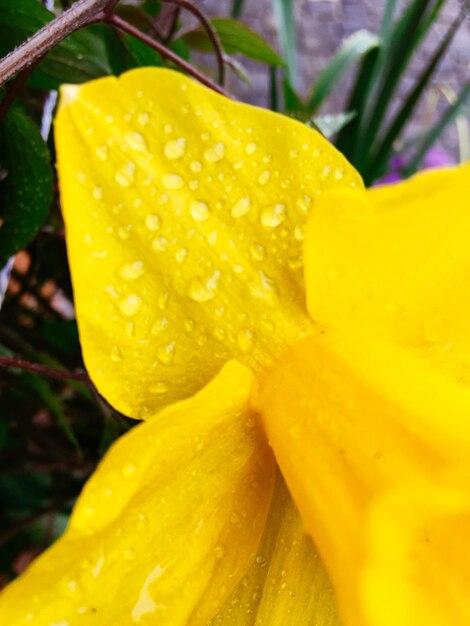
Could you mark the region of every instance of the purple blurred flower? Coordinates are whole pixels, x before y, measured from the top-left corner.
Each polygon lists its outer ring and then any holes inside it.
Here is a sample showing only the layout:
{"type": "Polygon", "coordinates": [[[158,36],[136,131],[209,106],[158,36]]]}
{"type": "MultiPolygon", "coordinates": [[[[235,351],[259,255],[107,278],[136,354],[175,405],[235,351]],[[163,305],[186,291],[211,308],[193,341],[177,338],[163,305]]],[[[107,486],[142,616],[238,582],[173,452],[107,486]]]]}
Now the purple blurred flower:
{"type": "MultiPolygon", "coordinates": [[[[455,162],[451,157],[443,148],[436,147],[429,150],[424,158],[422,170],[443,167],[456,164],[455,162]]],[[[374,183],[374,186],[376,186],[398,182],[404,178],[403,171],[406,165],[406,159],[401,155],[396,155],[391,159],[389,171],[381,178],[374,183]]]]}

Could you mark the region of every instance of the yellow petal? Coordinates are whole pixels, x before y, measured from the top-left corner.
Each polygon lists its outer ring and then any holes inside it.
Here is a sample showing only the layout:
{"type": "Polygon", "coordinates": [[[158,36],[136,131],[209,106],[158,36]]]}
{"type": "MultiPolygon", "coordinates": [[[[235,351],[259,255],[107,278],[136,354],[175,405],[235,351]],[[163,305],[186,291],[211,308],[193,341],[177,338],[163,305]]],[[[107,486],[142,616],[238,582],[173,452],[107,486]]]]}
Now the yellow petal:
{"type": "Polygon", "coordinates": [[[344,330],[320,330],[291,348],[264,379],[256,403],[262,415],[270,442],[290,490],[328,568],[337,591],[344,621],[349,626],[440,626],[445,623],[460,626],[470,624],[470,571],[467,563],[459,564],[459,558],[470,540],[470,390],[436,369],[424,359],[399,347],[384,335],[350,329],[344,330]]]}
{"type": "Polygon", "coordinates": [[[0,623],[10,626],[22,626],[29,623],[39,626],[74,624],[97,626],[144,624],[204,626],[217,611],[248,568],[255,555],[270,504],[275,472],[273,460],[248,403],[253,381],[251,371],[236,362],[230,362],[208,386],[192,398],[169,407],[151,420],[134,429],[115,444],[87,485],[75,509],[65,535],[0,595],[0,623]]]}
{"type": "Polygon", "coordinates": [[[306,214],[314,196],[323,189],[363,185],[357,173],[333,147],[316,132],[284,116],[237,103],[216,94],[180,74],[163,69],[147,68],[85,84],[64,100],[56,124],[59,179],[82,346],[87,367],[100,391],[114,406],[129,416],[144,417],[162,404],[194,392],[210,379],[227,359],[235,357],[255,370],[268,361],[309,325],[305,310],[301,249],[306,214]]]}
{"type": "Polygon", "coordinates": [[[267,626],[339,626],[340,623],[335,599],[330,582],[320,558],[309,536],[305,533],[303,524],[282,478],[278,477],[263,539],[256,557],[251,567],[227,601],[222,611],[210,622],[210,626],[256,626],[263,624],[267,626]]]}
{"type": "Polygon", "coordinates": [[[426,172],[403,183],[361,192],[335,192],[319,196],[309,227],[305,258],[309,310],[316,321],[327,326],[343,326],[357,320],[362,326],[390,328],[400,341],[438,351],[445,360],[445,350],[456,351],[451,345],[454,340],[470,342],[470,326],[468,322],[470,311],[470,256],[468,252],[470,233],[468,198],[470,191],[470,163],[459,168],[426,172]]]}

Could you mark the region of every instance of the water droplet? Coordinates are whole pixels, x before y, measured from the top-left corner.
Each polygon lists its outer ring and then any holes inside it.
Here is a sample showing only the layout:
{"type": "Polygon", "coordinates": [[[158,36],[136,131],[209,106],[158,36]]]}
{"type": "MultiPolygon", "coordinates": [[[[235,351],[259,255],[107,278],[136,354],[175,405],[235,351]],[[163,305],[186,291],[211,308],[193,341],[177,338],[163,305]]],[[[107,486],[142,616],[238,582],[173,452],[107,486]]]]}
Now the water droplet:
{"type": "Polygon", "coordinates": [[[164,152],[166,157],[170,159],[179,159],[184,155],[186,147],[186,139],[182,138],[179,138],[174,140],[170,141],[165,145],[164,152]]]}
{"type": "Polygon", "coordinates": [[[209,162],[217,162],[224,158],[225,151],[225,147],[223,143],[217,143],[212,147],[207,149],[204,153],[204,158],[209,162]]]}
{"type": "Polygon", "coordinates": [[[163,331],[166,326],[168,326],[169,322],[168,318],[164,317],[156,320],[152,326],[151,330],[151,334],[155,336],[157,336],[163,331]]]}
{"type": "Polygon", "coordinates": [[[157,357],[161,363],[165,365],[169,365],[173,361],[175,352],[176,342],[173,341],[167,345],[158,349],[157,352],[157,357]]]}
{"type": "Polygon", "coordinates": [[[166,393],[168,390],[168,384],[162,381],[160,381],[155,384],[151,385],[148,389],[150,393],[158,395],[162,395],[166,393]]]}
{"type": "Polygon", "coordinates": [[[187,255],[187,251],[185,248],[181,248],[175,253],[175,257],[176,261],[180,263],[184,262],[185,259],[187,255]]]}
{"type": "Polygon", "coordinates": [[[81,184],[85,184],[86,182],[86,176],[83,172],[79,172],[76,174],[76,178],[81,184]]]}
{"type": "Polygon", "coordinates": [[[230,516],[230,520],[232,524],[238,524],[240,520],[240,517],[238,513],[234,511],[233,511],[230,516]]]}
{"type": "Polygon", "coordinates": [[[162,183],[165,188],[169,190],[178,190],[184,186],[184,182],[180,175],[174,174],[165,174],[162,178],[162,183]]]}
{"type": "Polygon", "coordinates": [[[304,226],[302,225],[297,225],[294,230],[294,238],[298,241],[303,241],[304,237],[304,226]]]}
{"type": "Polygon", "coordinates": [[[140,278],[144,273],[143,261],[135,261],[133,262],[124,264],[121,268],[119,272],[120,277],[126,280],[134,280],[140,278]]]}
{"type": "Polygon", "coordinates": [[[128,462],[122,467],[121,472],[123,476],[127,478],[133,475],[137,469],[135,464],[130,462],[128,462]]]}
{"type": "Polygon", "coordinates": [[[130,317],[136,314],[140,308],[142,303],[141,298],[136,294],[130,294],[120,301],[119,306],[123,314],[130,317]]]}
{"type": "Polygon", "coordinates": [[[123,187],[129,187],[133,183],[135,176],[135,164],[129,161],[122,166],[115,174],[115,179],[118,184],[123,187]]]}
{"type": "Polygon", "coordinates": [[[210,213],[209,208],[207,204],[201,201],[193,201],[190,205],[190,213],[192,217],[195,221],[200,222],[206,221],[209,217],[210,213]]]}
{"type": "Polygon", "coordinates": [[[261,222],[264,227],[270,228],[274,228],[280,225],[286,218],[286,212],[284,204],[276,204],[275,206],[263,209],[261,213],[261,222]]]}
{"type": "Polygon", "coordinates": [[[199,181],[197,180],[193,180],[189,181],[188,185],[191,190],[194,191],[199,187],[199,181]]]}
{"type": "Polygon", "coordinates": [[[103,197],[103,189],[100,187],[94,187],[92,194],[95,199],[97,200],[101,200],[103,197]]]}
{"type": "Polygon", "coordinates": [[[327,178],[331,171],[331,167],[329,165],[325,165],[321,173],[321,178],[323,179],[327,178]]]}
{"type": "Polygon", "coordinates": [[[237,219],[245,215],[249,212],[250,208],[250,197],[244,197],[239,200],[232,208],[231,213],[232,217],[237,219]]]}
{"type": "Polygon", "coordinates": [[[237,342],[240,349],[243,353],[247,354],[251,352],[254,346],[255,337],[253,332],[249,327],[244,329],[240,330],[237,336],[237,342]]]}
{"type": "Polygon", "coordinates": [[[169,292],[164,292],[158,296],[158,305],[161,311],[162,310],[166,310],[168,306],[169,300],[170,295],[169,292]]]}
{"type": "Polygon", "coordinates": [[[160,225],[160,219],[158,215],[152,214],[150,214],[146,216],[145,220],[145,224],[147,228],[151,231],[155,231],[159,229],[160,225]]]}
{"type": "Polygon", "coordinates": [[[250,253],[253,259],[258,261],[262,261],[265,257],[265,251],[264,247],[260,244],[252,244],[250,247],[250,253]]]}
{"type": "Polygon", "coordinates": [[[252,142],[251,142],[246,146],[245,151],[248,155],[252,155],[256,151],[257,147],[256,143],[252,142]]]}
{"type": "Polygon", "coordinates": [[[165,250],[168,246],[169,242],[167,238],[162,236],[163,237],[155,237],[152,241],[152,248],[154,251],[161,252],[165,250]]]}
{"type": "Polygon", "coordinates": [[[191,161],[190,167],[191,171],[195,172],[199,172],[202,171],[202,163],[199,161],[193,161],[192,163],[191,161]]]}
{"type": "Polygon", "coordinates": [[[144,111],[145,112],[140,113],[137,118],[138,122],[141,126],[144,126],[148,124],[150,120],[150,115],[149,113],[144,111]]]}
{"type": "Polygon", "coordinates": [[[255,562],[262,568],[266,567],[267,565],[267,560],[263,555],[259,555],[255,558],[255,562]]]}
{"type": "Polygon", "coordinates": [[[116,345],[112,347],[111,354],[111,360],[114,362],[120,362],[122,359],[122,355],[121,351],[117,345],[116,345]]]}
{"type": "Polygon", "coordinates": [[[108,156],[108,147],[105,145],[101,145],[103,146],[98,146],[96,149],[96,154],[100,160],[106,160],[108,156]]]}
{"type": "Polygon", "coordinates": [[[186,332],[191,333],[194,329],[195,324],[194,320],[190,319],[186,319],[188,320],[185,320],[184,325],[186,332]]]}
{"type": "Polygon", "coordinates": [[[296,158],[298,155],[298,150],[296,149],[291,149],[289,152],[289,156],[292,158],[296,158]]]}
{"type": "Polygon", "coordinates": [[[288,266],[291,270],[297,270],[303,267],[303,257],[300,255],[297,256],[289,258],[287,262],[288,266]]]}
{"type": "Polygon", "coordinates": [[[340,180],[343,178],[344,174],[344,169],[342,168],[337,168],[334,173],[334,177],[336,180],[340,180]]]}
{"type": "Polygon", "coordinates": [[[196,278],[191,281],[188,291],[188,295],[193,301],[203,303],[212,300],[215,296],[220,275],[220,271],[215,271],[208,279],[196,278]]]}
{"type": "Polygon", "coordinates": [[[172,124],[168,123],[167,122],[164,126],[164,131],[166,134],[170,134],[173,130],[173,128],[172,124]]]}
{"type": "Polygon", "coordinates": [[[266,170],[267,171],[264,171],[259,175],[258,180],[259,184],[264,185],[267,183],[270,177],[270,172],[266,170]]]}
{"type": "Polygon", "coordinates": [[[256,278],[252,282],[250,286],[250,291],[253,296],[267,301],[272,304],[277,303],[277,286],[274,280],[261,271],[256,274],[256,278]]]}
{"type": "Polygon", "coordinates": [[[134,131],[130,131],[125,133],[125,140],[128,146],[132,149],[136,151],[147,151],[147,145],[144,137],[138,132],[134,131]]]}
{"type": "Polygon", "coordinates": [[[120,227],[118,230],[118,235],[121,239],[125,240],[129,239],[131,233],[132,227],[131,225],[128,225],[124,227],[120,227]]]}
{"type": "Polygon", "coordinates": [[[221,559],[225,556],[226,552],[226,548],[221,544],[217,544],[213,549],[214,554],[216,558],[220,560],[221,559]]]}

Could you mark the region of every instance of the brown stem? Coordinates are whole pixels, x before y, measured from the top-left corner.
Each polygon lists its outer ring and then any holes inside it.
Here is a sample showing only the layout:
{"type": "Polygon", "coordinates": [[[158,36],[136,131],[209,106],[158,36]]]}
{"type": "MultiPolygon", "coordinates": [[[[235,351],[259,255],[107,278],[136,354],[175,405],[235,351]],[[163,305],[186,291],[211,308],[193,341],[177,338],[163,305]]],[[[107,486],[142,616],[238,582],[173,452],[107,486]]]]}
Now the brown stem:
{"type": "Polygon", "coordinates": [[[181,7],[194,15],[198,20],[206,31],[208,36],[212,43],[217,60],[218,66],[218,81],[220,85],[224,86],[225,76],[224,51],[217,32],[205,15],[200,9],[187,0],[164,0],[164,2],[174,4],[181,7]]]}
{"type": "Polygon", "coordinates": [[[13,368],[19,369],[44,376],[63,381],[70,380],[78,381],[88,385],[89,383],[89,378],[87,374],[83,372],[75,372],[53,368],[16,357],[0,356],[0,367],[13,368]]]}
{"type": "Polygon", "coordinates": [[[58,17],[47,24],[21,45],[16,48],[0,61],[0,86],[8,80],[37,61],[53,47],[73,32],[93,21],[96,15],[101,12],[107,15],[113,10],[119,0],[79,0],[58,17]]]}
{"type": "Polygon", "coordinates": [[[210,88],[222,95],[230,97],[227,92],[198,70],[193,66],[177,55],[171,50],[159,42],[144,33],[132,25],[116,15],[112,14],[107,17],[107,21],[124,32],[135,37],[148,45],[158,52],[164,57],[176,64],[200,82],[210,88]]]}

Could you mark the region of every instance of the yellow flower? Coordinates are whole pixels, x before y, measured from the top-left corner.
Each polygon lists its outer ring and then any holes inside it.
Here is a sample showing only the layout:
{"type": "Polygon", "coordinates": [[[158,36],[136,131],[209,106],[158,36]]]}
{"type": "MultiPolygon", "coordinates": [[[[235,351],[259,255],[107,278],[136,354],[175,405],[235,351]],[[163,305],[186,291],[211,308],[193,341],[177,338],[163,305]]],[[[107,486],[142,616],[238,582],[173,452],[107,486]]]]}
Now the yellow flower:
{"type": "Polygon", "coordinates": [[[322,137],[293,120],[222,98],[181,75],[162,69],[142,69],[65,90],[56,127],[59,176],[80,333],[87,369],[101,393],[123,414],[146,420],[114,445],[81,495],[65,535],[0,596],[0,621],[11,626],[207,625],[330,626],[339,624],[336,597],[346,626],[465,626],[470,623],[468,546],[470,531],[469,269],[467,207],[470,166],[425,174],[401,185],[365,192],[357,172],[322,137]],[[326,564],[336,592],[333,596],[322,563],[326,564]],[[276,473],[277,462],[289,489],[276,473]],[[304,527],[317,544],[320,559],[304,527]]]}

